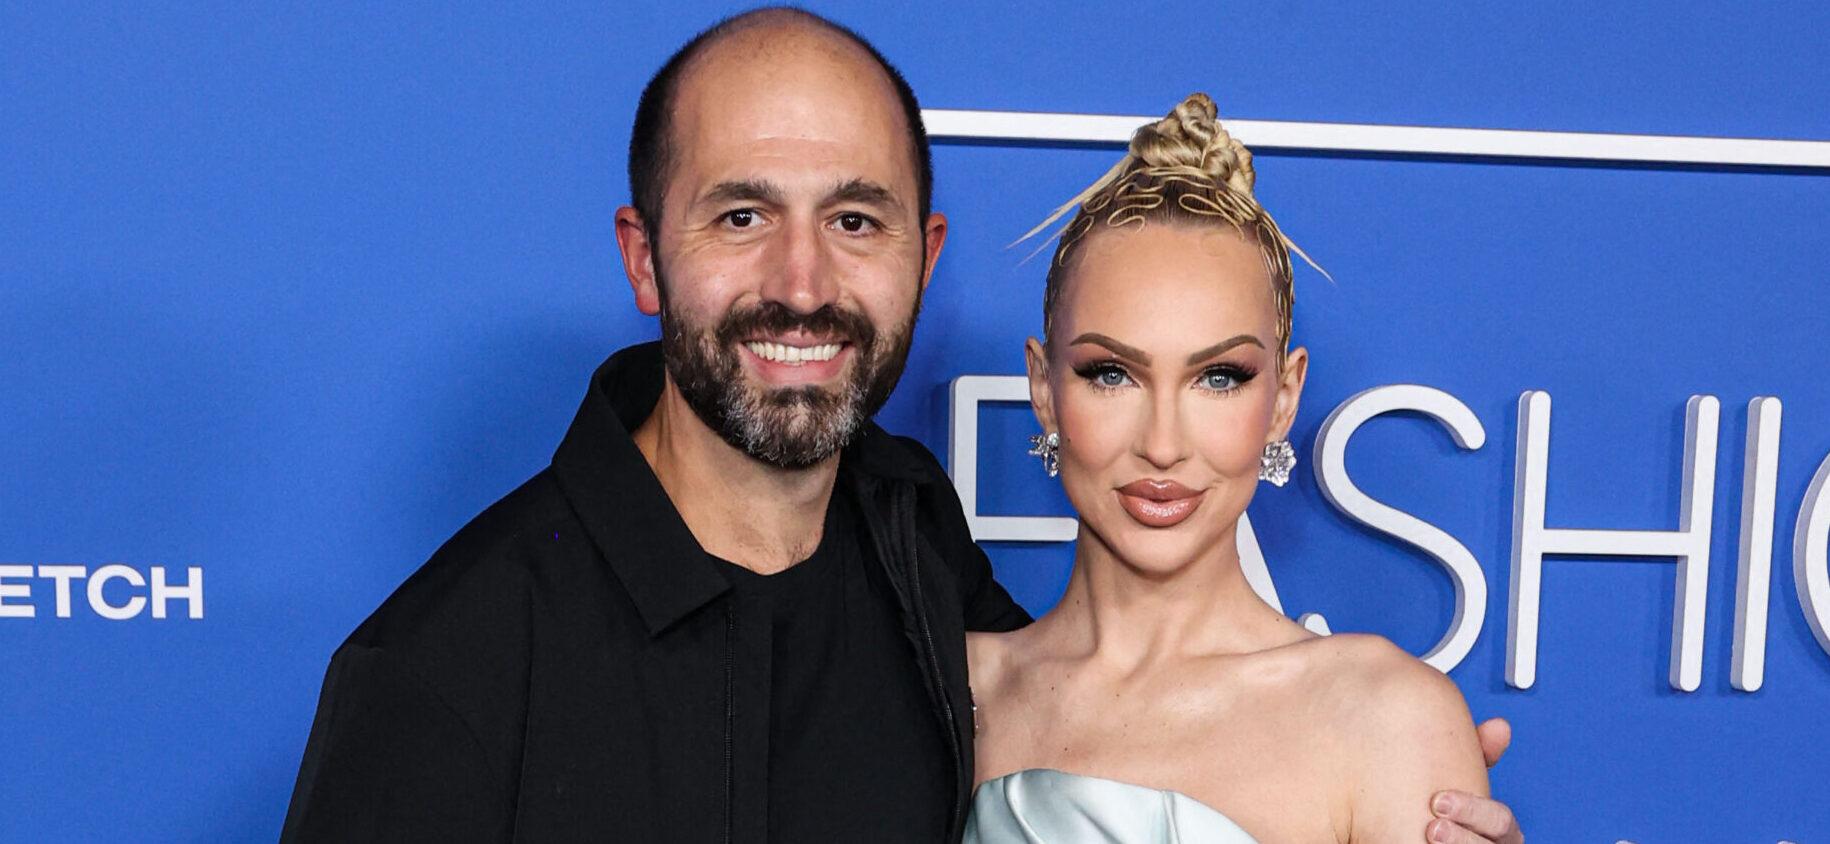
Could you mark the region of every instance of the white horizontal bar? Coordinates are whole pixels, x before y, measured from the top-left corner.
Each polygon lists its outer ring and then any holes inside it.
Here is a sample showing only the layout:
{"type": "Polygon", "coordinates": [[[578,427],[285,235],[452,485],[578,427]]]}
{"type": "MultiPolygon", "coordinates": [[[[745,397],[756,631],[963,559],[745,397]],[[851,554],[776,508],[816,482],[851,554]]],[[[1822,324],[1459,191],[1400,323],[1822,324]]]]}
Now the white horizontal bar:
{"type": "Polygon", "coordinates": [[[1616,530],[1600,529],[1563,529],[1545,528],[1536,545],[1550,555],[1646,556],[1663,556],[1680,557],[1688,555],[1697,550],[1696,538],[1692,534],[1674,531],[1616,530]]]}
{"type": "MultiPolygon", "coordinates": [[[[1512,130],[1228,119],[1225,126],[1240,140],[1255,149],[1292,149],[1384,153],[1488,156],[1501,157],[1773,167],[1830,168],[1830,141],[1817,141],[1512,130]]],[[[1158,117],[1027,112],[923,109],[923,118],[931,138],[939,140],[986,140],[1126,143],[1137,127],[1158,117]]]]}
{"type": "Polygon", "coordinates": [[[1079,525],[1078,519],[1066,517],[1023,517],[968,515],[969,531],[975,541],[1067,542],[1077,539],[1079,525]]]}

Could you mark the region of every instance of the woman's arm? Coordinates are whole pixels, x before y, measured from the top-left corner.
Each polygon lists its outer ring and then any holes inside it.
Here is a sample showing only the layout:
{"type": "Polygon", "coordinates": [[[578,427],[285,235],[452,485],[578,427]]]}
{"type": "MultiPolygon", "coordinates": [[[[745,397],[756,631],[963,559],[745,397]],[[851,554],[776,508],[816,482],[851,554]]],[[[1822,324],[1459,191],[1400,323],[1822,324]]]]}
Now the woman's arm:
{"type": "Polygon", "coordinates": [[[1359,753],[1348,801],[1352,809],[1351,842],[1389,842],[1422,841],[1433,818],[1432,799],[1439,790],[1452,789],[1483,797],[1489,793],[1485,762],[1469,711],[1455,684],[1438,671],[1394,648],[1365,668],[1364,706],[1358,709],[1356,734],[1359,753]]]}
{"type": "MultiPolygon", "coordinates": [[[[1433,798],[1432,807],[1438,818],[1427,828],[1428,840],[1440,844],[1524,844],[1523,832],[1509,806],[1495,800],[1446,789],[1433,798]]],[[[1476,726],[1488,770],[1494,768],[1511,743],[1511,730],[1509,722],[1502,718],[1490,718],[1476,726]]]]}

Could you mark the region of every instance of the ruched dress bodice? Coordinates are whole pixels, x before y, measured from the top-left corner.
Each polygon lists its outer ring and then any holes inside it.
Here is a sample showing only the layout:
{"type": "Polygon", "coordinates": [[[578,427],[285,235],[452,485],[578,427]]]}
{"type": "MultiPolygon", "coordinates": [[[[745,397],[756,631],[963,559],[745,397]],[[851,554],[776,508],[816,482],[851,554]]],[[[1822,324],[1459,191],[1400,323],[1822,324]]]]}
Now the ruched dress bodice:
{"type": "Polygon", "coordinates": [[[1193,842],[1214,842],[1218,844],[1258,844],[1255,839],[1222,813],[1180,793],[1106,779],[1046,769],[1030,769],[983,782],[975,792],[964,838],[965,844],[1189,844],[1193,842]]]}

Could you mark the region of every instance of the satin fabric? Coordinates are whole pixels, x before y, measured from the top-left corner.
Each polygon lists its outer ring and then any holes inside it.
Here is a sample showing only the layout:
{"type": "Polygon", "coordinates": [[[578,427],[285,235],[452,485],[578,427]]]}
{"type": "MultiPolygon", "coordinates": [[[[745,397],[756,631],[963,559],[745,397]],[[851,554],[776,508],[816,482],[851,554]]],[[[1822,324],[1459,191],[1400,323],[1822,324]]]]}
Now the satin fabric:
{"type": "Polygon", "coordinates": [[[1029,769],[986,781],[976,789],[963,844],[1190,844],[1207,841],[1216,844],[1258,844],[1255,839],[1222,813],[1180,793],[1106,779],[1046,769],[1029,769]]]}

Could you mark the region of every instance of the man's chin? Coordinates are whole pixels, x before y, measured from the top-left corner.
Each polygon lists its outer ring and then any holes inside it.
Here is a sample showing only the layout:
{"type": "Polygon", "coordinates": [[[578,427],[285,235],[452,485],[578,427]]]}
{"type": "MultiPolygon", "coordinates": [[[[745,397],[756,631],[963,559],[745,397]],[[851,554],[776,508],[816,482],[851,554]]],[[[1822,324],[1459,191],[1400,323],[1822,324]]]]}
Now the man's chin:
{"type": "Polygon", "coordinates": [[[816,420],[802,417],[783,426],[780,419],[771,420],[769,436],[750,440],[740,437],[735,444],[753,458],[780,469],[801,470],[817,465],[840,451],[854,436],[858,426],[841,427],[826,420],[816,420]]]}

